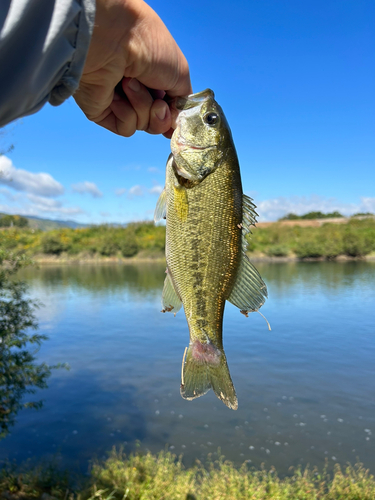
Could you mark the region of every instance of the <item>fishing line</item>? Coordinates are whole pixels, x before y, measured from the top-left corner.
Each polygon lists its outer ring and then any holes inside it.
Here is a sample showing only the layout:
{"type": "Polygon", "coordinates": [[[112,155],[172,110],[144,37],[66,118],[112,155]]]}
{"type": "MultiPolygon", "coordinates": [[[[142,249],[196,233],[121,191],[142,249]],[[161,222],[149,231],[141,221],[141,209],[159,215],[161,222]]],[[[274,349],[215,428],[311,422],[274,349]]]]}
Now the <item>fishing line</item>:
{"type": "Polygon", "coordinates": [[[181,381],[183,387],[184,385],[184,364],[186,355],[187,347],[185,347],[185,349],[182,362],[181,373],[181,381]]]}
{"type": "Polygon", "coordinates": [[[271,331],[271,327],[270,324],[266,318],[260,311],[255,311],[257,312],[263,317],[266,322],[268,326],[269,331],[271,331]]]}

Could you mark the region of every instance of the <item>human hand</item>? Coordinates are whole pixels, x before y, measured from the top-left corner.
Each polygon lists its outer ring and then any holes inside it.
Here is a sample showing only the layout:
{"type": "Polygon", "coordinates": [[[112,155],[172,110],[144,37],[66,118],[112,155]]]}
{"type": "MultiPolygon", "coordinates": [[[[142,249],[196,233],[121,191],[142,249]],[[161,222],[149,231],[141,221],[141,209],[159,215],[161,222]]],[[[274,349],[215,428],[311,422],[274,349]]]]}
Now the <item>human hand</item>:
{"type": "Polygon", "coordinates": [[[128,137],[134,134],[136,130],[143,130],[152,134],[163,134],[167,137],[171,137],[174,118],[168,105],[163,99],[166,93],[170,97],[186,95],[192,93],[188,65],[184,56],[164,24],[155,12],[142,0],[97,0],[97,6],[94,30],[79,87],[74,96],[75,100],[89,119],[117,134],[128,137]]]}

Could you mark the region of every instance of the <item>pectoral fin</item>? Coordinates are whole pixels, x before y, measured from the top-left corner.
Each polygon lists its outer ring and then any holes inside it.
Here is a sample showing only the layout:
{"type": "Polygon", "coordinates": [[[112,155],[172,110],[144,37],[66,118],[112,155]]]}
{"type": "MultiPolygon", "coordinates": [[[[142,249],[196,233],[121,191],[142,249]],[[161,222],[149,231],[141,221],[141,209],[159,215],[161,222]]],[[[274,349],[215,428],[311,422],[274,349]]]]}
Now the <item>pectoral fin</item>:
{"type": "Polygon", "coordinates": [[[158,200],[156,206],[154,214],[154,223],[158,222],[163,219],[166,219],[166,189],[164,188],[160,195],[158,200]]]}
{"type": "Polygon", "coordinates": [[[246,254],[242,251],[241,260],[237,274],[237,278],[228,300],[230,302],[244,312],[253,312],[258,310],[264,303],[267,296],[267,288],[259,273],[250,261],[246,254]]]}
{"type": "Polygon", "coordinates": [[[164,286],[162,296],[162,308],[163,306],[162,312],[171,312],[175,314],[179,311],[182,305],[182,302],[176,291],[172,279],[167,269],[167,274],[164,282],[164,286]]]}
{"type": "Polygon", "coordinates": [[[257,214],[255,210],[256,207],[250,197],[243,195],[243,211],[242,234],[242,246],[241,259],[235,284],[229,297],[227,300],[240,309],[244,313],[257,311],[264,303],[267,296],[267,288],[259,273],[250,261],[246,254],[247,246],[246,234],[250,232],[250,226],[255,226],[257,214]]]}

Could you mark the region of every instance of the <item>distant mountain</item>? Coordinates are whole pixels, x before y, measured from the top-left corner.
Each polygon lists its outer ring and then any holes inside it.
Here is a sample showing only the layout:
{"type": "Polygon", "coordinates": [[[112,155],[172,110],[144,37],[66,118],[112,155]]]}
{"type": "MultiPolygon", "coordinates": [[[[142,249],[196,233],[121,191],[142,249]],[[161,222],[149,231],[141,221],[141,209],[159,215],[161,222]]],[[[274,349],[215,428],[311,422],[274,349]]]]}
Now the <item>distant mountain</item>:
{"type": "MultiPolygon", "coordinates": [[[[88,227],[88,224],[84,224],[78,223],[74,221],[68,220],[58,220],[46,219],[34,216],[29,216],[21,215],[29,221],[28,227],[35,229],[40,229],[44,231],[55,229],[64,228],[64,227],[69,228],[74,228],[72,229],[79,228],[88,227]]],[[[8,214],[0,212],[0,217],[8,214]]],[[[15,215],[14,213],[10,215],[15,215]]]]}

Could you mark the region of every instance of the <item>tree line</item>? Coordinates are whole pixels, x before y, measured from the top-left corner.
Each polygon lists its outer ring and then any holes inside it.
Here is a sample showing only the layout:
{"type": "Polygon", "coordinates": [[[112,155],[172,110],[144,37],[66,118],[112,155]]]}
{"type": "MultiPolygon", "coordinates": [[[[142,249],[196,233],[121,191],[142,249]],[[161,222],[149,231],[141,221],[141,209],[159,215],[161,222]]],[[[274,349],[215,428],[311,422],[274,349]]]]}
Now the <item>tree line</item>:
{"type": "MultiPolygon", "coordinates": [[[[32,257],[40,255],[65,256],[69,258],[113,257],[126,258],[141,255],[145,257],[163,256],[165,248],[165,226],[155,226],[152,222],[129,224],[125,227],[116,227],[105,225],[74,229],[66,228],[45,231],[15,227],[0,232],[0,247],[15,252],[23,252],[32,257]]],[[[319,258],[334,259],[341,255],[352,257],[363,257],[375,252],[375,218],[354,218],[343,224],[325,223],[318,227],[286,226],[277,222],[266,226],[252,229],[252,234],[248,235],[248,251],[250,255],[263,255],[273,257],[319,258]]]]}

